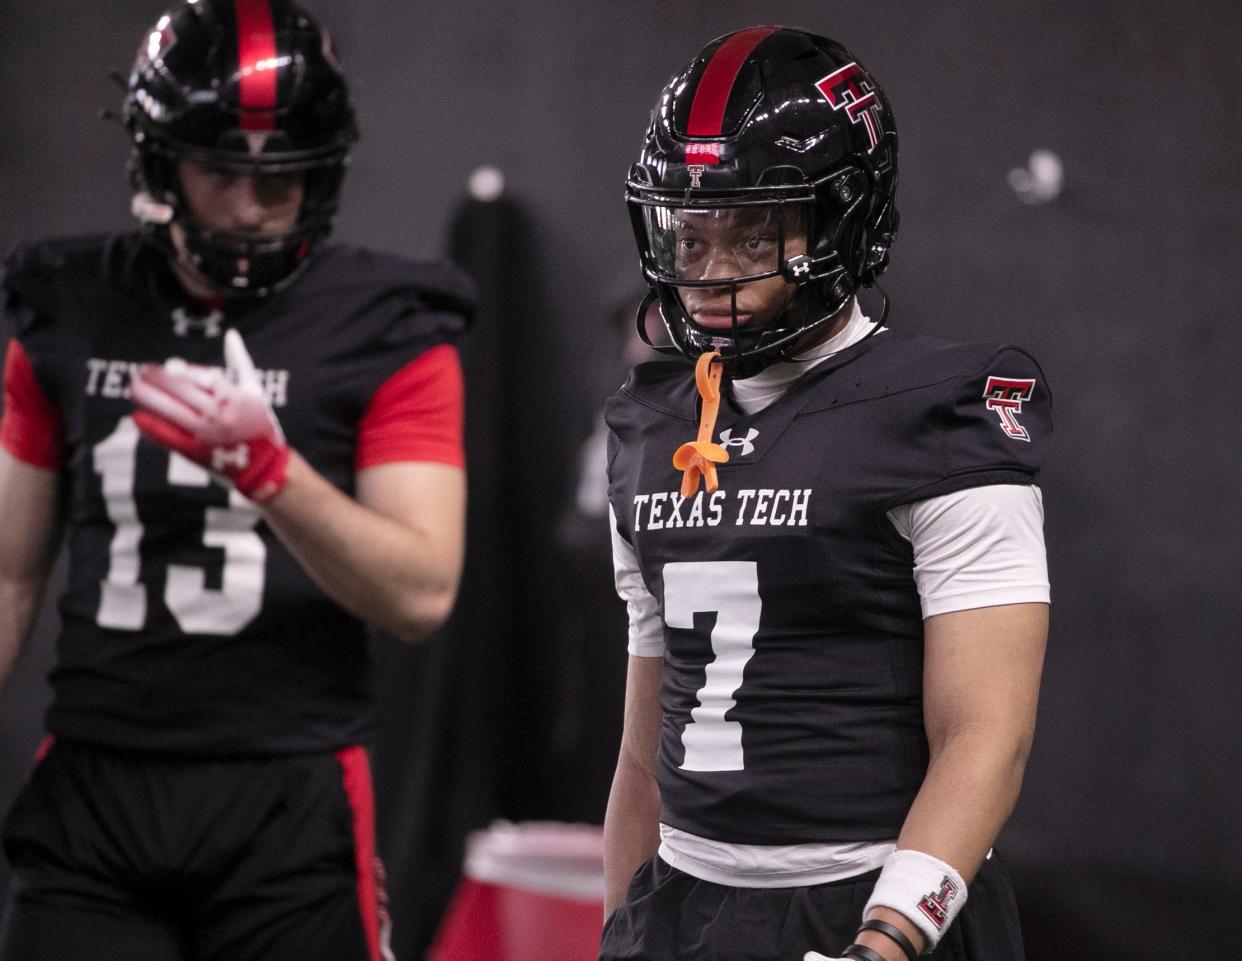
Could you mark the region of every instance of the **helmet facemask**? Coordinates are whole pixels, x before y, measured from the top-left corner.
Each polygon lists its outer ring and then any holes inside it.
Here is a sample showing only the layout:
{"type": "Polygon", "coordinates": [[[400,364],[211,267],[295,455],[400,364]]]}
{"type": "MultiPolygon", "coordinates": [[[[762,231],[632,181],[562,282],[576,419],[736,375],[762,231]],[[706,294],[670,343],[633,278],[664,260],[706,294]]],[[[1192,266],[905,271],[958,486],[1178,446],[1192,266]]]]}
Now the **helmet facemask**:
{"type": "MultiPolygon", "coordinates": [[[[841,253],[862,246],[882,246],[865,229],[875,213],[871,176],[864,165],[850,164],[815,182],[717,191],[656,189],[640,165],[631,172],[627,197],[644,271],[676,352],[692,357],[707,351],[719,351],[732,377],[748,377],[779,360],[788,360],[815,341],[815,333],[828,327],[865,278],[857,278],[841,253]]],[[[772,171],[775,180],[788,171],[772,171]]],[[[861,251],[849,262],[860,263],[861,251]]]]}
{"type": "Polygon", "coordinates": [[[234,295],[264,296],[290,285],[302,271],[311,250],[330,233],[348,157],[346,147],[310,155],[279,151],[250,157],[230,150],[210,150],[177,143],[155,141],[135,158],[134,186],[141,197],[134,210],[156,243],[173,257],[180,253],[172,240],[170,226],[176,224],[186,256],[195,270],[221,289],[234,295]],[[251,176],[301,174],[303,195],[296,224],[289,230],[271,234],[213,229],[200,223],[191,212],[179,174],[179,163],[186,159],[207,168],[251,176]],[[157,201],[153,207],[146,204],[148,199],[157,201]]]}

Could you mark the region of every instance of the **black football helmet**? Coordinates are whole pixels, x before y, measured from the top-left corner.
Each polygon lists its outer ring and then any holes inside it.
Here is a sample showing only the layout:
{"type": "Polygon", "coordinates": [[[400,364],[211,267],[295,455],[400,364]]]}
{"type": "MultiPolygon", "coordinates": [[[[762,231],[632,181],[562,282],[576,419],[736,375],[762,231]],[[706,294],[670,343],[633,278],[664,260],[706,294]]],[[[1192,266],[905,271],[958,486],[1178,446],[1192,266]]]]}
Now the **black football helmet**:
{"type": "Polygon", "coordinates": [[[848,50],[828,38],[777,26],[753,26],[714,40],[668,82],[653,112],[639,162],[630,169],[627,200],[650,294],[639,313],[640,333],[647,339],[643,314],[654,299],[674,345],[662,349],[695,357],[712,349],[720,352],[732,377],[749,376],[806,344],[806,334],[828,323],[860,286],[870,286],[885,269],[896,232],[897,135],[891,108],[878,83],[848,50]],[[737,302],[740,286],[778,276],[796,286],[788,306],[764,325],[739,325],[737,302]],[[708,327],[695,322],[682,299],[687,288],[729,289],[733,323],[708,327]],[[695,230],[706,226],[729,237],[729,255],[705,258],[695,230]]]}
{"type": "Polygon", "coordinates": [[[175,221],[184,233],[189,255],[199,272],[228,292],[262,296],[293,281],[315,246],[329,234],[349,153],[358,134],[342,71],[326,32],[291,0],[187,0],[161,17],[143,39],[127,85],[122,120],[132,139],[131,179],[136,192],[133,208],[153,239],[171,253],[168,225],[175,221]],[[274,235],[210,230],[195,222],[188,211],[177,174],[177,161],[187,158],[213,168],[256,174],[304,173],[304,194],[298,221],[290,232],[274,235]]]}

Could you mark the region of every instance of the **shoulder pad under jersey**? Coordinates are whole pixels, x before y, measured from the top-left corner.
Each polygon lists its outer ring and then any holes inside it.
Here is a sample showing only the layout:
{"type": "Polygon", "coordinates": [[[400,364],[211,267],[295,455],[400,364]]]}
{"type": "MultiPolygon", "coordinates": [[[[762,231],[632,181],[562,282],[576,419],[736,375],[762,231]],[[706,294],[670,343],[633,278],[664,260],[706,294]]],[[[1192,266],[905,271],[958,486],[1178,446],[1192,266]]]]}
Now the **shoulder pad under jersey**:
{"type": "Polygon", "coordinates": [[[4,307],[14,321],[20,325],[31,322],[35,316],[55,316],[63,298],[79,287],[83,288],[104,281],[113,282],[124,275],[127,267],[142,247],[139,235],[130,233],[117,235],[99,234],[55,238],[19,245],[8,254],[3,269],[4,307]]]}
{"type": "Polygon", "coordinates": [[[333,291],[402,302],[411,310],[441,315],[440,323],[459,333],[465,328],[476,307],[476,295],[473,283],[460,269],[446,262],[415,261],[395,254],[342,244],[329,244],[316,254],[316,262],[298,282],[300,296],[317,295],[333,291]]]}
{"type": "Polygon", "coordinates": [[[1046,444],[1052,432],[1051,393],[1042,369],[1029,353],[1012,345],[980,343],[957,344],[932,338],[898,335],[885,345],[887,334],[877,338],[875,356],[839,372],[845,375],[837,396],[830,388],[817,399],[820,407],[873,397],[908,393],[908,403],[894,403],[889,409],[902,413],[898,432],[905,431],[909,450],[928,460],[926,481],[894,498],[893,503],[908,502],[990,483],[1033,483],[1037,477],[1046,444]]]}

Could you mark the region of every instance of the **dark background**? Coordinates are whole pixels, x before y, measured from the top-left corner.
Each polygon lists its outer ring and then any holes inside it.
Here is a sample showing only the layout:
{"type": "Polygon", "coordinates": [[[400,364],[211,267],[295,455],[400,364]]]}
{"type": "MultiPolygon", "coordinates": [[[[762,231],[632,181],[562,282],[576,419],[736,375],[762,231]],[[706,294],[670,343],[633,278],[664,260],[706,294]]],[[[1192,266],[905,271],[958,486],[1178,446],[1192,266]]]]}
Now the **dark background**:
{"type": "MultiPolygon", "coordinates": [[[[1043,479],[1055,603],[1038,735],[1022,799],[1000,842],[1017,877],[1032,959],[1238,959],[1235,916],[1242,901],[1242,834],[1238,826],[1242,596],[1239,415],[1242,212],[1242,7],[1231,0],[1172,5],[1154,0],[898,2],[744,2],[737,0],[401,3],[391,0],[309,4],[331,28],[351,79],[363,131],[339,218],[338,237],[431,258],[453,248],[483,286],[485,303],[470,344],[471,556],[461,603],[446,636],[418,650],[377,642],[382,729],[377,746],[381,843],[391,872],[400,949],[413,960],[455,875],[461,832],[497,818],[599,819],[620,717],[623,612],[608,596],[605,530],[571,508],[580,455],[598,403],[622,378],[615,314],[639,287],[621,186],[657,92],[669,75],[710,38],[753,22],[779,22],[827,34],[850,46],[886,86],[900,129],[902,228],[886,283],[894,304],[890,325],[962,339],[1008,339],[1040,357],[1055,395],[1056,439],[1043,479]],[[1021,204],[1005,179],[1038,146],[1056,151],[1065,162],[1065,193],[1048,206],[1021,204]],[[466,202],[466,178],[484,163],[503,169],[509,187],[501,203],[466,202]]],[[[0,0],[0,246],[43,235],[128,226],[124,136],[96,116],[120,97],[105,72],[128,67],[141,35],[162,9],[158,0],[0,0]]],[[[0,701],[0,806],[7,808],[39,740],[54,617],[47,617],[0,701]]]]}

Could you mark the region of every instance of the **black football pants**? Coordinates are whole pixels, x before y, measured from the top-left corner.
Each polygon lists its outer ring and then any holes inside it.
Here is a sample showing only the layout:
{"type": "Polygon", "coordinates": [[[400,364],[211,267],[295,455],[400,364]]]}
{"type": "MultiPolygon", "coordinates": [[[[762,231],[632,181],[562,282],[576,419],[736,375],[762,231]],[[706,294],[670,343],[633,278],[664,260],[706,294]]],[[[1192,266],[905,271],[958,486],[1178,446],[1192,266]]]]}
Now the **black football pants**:
{"type": "Polygon", "coordinates": [[[0,936],[1,961],[378,961],[383,920],[373,847],[369,769],[360,747],[333,753],[246,759],[177,759],[57,742],[34,771],[4,824],[4,847],[14,873],[0,936]]]}
{"type": "MultiPolygon", "coordinates": [[[[852,942],[879,870],[842,881],[804,887],[761,889],[730,887],[699,880],[678,870],[656,857],[644,864],[635,875],[623,904],[605,924],[599,961],[800,961],[808,949],[834,958],[852,942]]],[[[931,956],[931,961],[1023,961],[1024,955],[1017,910],[1009,877],[994,853],[971,883],[967,903],[931,956]]]]}

